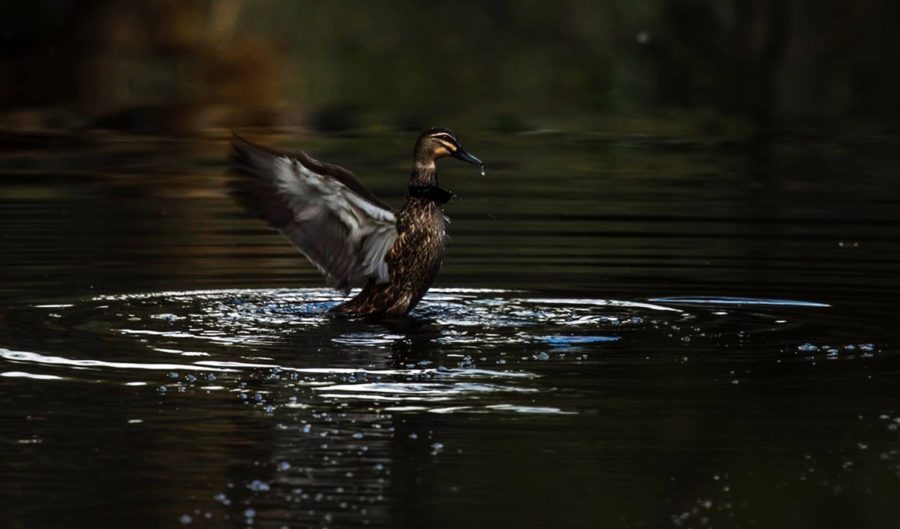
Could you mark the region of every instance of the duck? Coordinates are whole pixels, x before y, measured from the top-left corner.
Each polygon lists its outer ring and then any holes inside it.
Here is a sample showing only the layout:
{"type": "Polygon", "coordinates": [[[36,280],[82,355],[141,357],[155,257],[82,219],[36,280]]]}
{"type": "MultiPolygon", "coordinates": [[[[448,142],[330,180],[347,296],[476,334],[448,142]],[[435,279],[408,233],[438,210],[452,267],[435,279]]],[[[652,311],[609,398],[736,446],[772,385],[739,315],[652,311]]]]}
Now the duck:
{"type": "Polygon", "coordinates": [[[328,285],[349,294],[353,288],[362,288],[355,296],[329,309],[335,315],[370,317],[404,317],[416,306],[434,282],[444,258],[448,220],[443,209],[454,195],[439,185],[436,163],[447,156],[479,167],[484,175],[484,163],[462,147],[456,134],[451,129],[436,127],[423,131],[416,140],[405,202],[397,209],[391,208],[369,191],[352,172],[340,166],[318,161],[305,152],[287,153],[254,144],[236,135],[232,139],[232,172],[228,183],[230,193],[249,213],[263,220],[282,235],[323,274],[328,285]]]}

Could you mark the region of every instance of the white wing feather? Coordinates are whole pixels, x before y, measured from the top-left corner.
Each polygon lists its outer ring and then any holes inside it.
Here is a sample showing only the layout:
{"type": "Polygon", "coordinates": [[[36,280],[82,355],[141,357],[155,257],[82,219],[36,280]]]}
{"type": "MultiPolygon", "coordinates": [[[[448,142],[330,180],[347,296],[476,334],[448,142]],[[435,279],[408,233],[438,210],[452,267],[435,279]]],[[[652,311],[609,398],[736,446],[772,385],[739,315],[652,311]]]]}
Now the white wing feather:
{"type": "MultiPolygon", "coordinates": [[[[339,179],[329,174],[324,165],[304,155],[302,160],[261,149],[236,139],[235,144],[237,168],[242,179],[233,185],[236,196],[250,209],[265,219],[284,236],[325,275],[330,285],[346,290],[363,285],[371,278],[379,283],[388,282],[389,273],[386,256],[397,237],[396,218],[393,211],[357,193],[339,179]]],[[[353,178],[352,174],[334,166],[327,166],[332,172],[341,170],[345,178],[353,178]]]]}

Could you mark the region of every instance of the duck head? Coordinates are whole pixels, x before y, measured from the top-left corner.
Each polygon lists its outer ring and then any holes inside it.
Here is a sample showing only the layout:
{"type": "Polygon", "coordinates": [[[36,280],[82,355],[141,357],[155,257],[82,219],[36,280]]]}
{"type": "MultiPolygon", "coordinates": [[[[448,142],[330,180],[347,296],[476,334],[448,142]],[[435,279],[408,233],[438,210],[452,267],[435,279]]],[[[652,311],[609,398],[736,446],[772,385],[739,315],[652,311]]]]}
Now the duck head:
{"type": "Polygon", "coordinates": [[[443,157],[450,156],[474,165],[484,166],[483,162],[462,148],[455,134],[451,130],[444,128],[433,128],[427,130],[420,135],[415,148],[415,159],[418,165],[433,166],[436,160],[443,157]]]}

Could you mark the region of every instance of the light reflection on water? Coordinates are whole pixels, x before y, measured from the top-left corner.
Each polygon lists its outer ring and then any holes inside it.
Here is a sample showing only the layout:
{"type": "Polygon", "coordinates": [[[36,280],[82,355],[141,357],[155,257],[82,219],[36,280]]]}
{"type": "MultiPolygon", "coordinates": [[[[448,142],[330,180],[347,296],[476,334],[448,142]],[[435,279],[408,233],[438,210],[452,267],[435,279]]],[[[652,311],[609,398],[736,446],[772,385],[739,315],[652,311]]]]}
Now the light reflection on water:
{"type": "MultiPolygon", "coordinates": [[[[307,388],[303,400],[416,401],[440,403],[435,409],[474,412],[519,412],[578,413],[552,405],[555,389],[537,382],[540,362],[595,360],[628,335],[637,332],[688,343],[722,339],[734,331],[738,337],[763,333],[771,341],[785,329],[796,330],[788,321],[770,313],[724,312],[717,307],[767,307],[777,309],[813,309],[828,305],[803,301],[742,298],[658,298],[648,302],[600,299],[527,297],[520,291],[451,288],[432,290],[409,320],[383,323],[336,319],[326,311],[341,299],[328,289],[223,290],[183,291],[99,296],[75,303],[37,304],[27,317],[53,321],[53,325],[86,331],[92,341],[118,344],[126,358],[72,358],[55,354],[0,349],[0,357],[15,365],[29,365],[39,372],[6,371],[5,377],[26,377],[36,380],[103,381],[105,370],[111,382],[148,384],[160,392],[222,389],[247,395],[246,378],[260,377],[289,380],[284,386],[266,390],[268,394],[307,388]],[[412,341],[440,354],[397,364],[372,363],[371,351],[380,349],[392,355],[412,341]],[[131,380],[131,370],[165,373],[164,378],[131,380]],[[216,381],[216,385],[198,386],[197,380],[216,381]],[[334,358],[339,351],[351,354],[350,359],[334,358]],[[294,348],[295,353],[284,358],[284,347],[294,348]],[[692,312],[680,307],[709,306],[692,312]]],[[[818,346],[804,342],[793,350],[794,357],[779,354],[786,361],[796,360],[798,354],[806,360],[869,357],[885,352],[871,343],[818,346]]]]}
{"type": "MultiPolygon", "coordinates": [[[[683,368],[702,358],[709,344],[760,336],[775,349],[767,354],[777,362],[815,364],[818,360],[872,358],[894,353],[873,344],[815,345],[793,336],[809,324],[787,325],[813,317],[829,306],[805,301],[744,298],[661,298],[645,301],[530,296],[527,292],[454,288],[433,290],[409,320],[385,323],[337,319],[325,312],[339,300],[326,289],[215,290],[106,295],[65,303],[36,304],[12,316],[55,329],[77,329],[79,334],[45,352],[0,349],[0,358],[12,367],[0,376],[80,392],[73,384],[102,385],[109,399],[123,399],[121,388],[127,387],[129,404],[111,414],[118,426],[136,432],[151,428],[168,428],[155,416],[198,406],[198,410],[178,414],[207,425],[193,434],[205,451],[251,438],[267,447],[231,477],[222,474],[202,496],[178,508],[194,517],[260,526],[277,523],[390,525],[390,496],[414,460],[435,472],[447,462],[465,466],[473,445],[437,428],[427,417],[493,417],[506,421],[538,417],[559,421],[576,416],[614,432],[630,424],[614,418],[620,415],[612,389],[621,383],[622,367],[631,364],[666,377],[687,375],[683,368]],[[244,414],[243,427],[222,429],[201,416],[209,412],[227,423],[244,414]],[[589,389],[584,378],[565,373],[573,369],[596,373],[589,389]],[[105,343],[92,357],[79,344],[105,343]],[[614,400],[606,404],[593,395],[598,391],[614,400]],[[685,346],[682,353],[671,353],[673,342],[685,346]],[[253,410],[235,416],[235,407],[253,410]],[[664,344],[667,352],[653,351],[664,344]]],[[[701,510],[729,519],[738,509],[728,492],[741,477],[715,474],[710,483],[724,483],[694,500],[701,510]]],[[[752,372],[701,369],[701,373],[728,386],[741,385],[752,372]]],[[[900,464],[889,444],[878,447],[881,468],[900,473],[900,464]]],[[[17,447],[42,446],[53,441],[53,433],[14,438],[17,447]]],[[[797,469],[800,484],[815,470],[847,484],[828,464],[797,469]]],[[[553,447],[552,434],[531,431],[538,443],[553,447]]],[[[871,465],[866,459],[846,455],[840,465],[871,465]]],[[[673,514],[673,521],[690,520],[691,509],[673,514]]],[[[633,413],[652,417],[650,409],[633,413]]],[[[887,424],[900,421],[888,413],[887,424]]],[[[756,406],[768,399],[762,392],[756,406]]]]}
{"type": "MultiPolygon", "coordinates": [[[[619,340],[608,332],[644,322],[637,314],[656,311],[681,311],[642,303],[576,300],[570,305],[561,300],[532,299],[497,289],[452,289],[434,289],[415,313],[413,319],[392,330],[364,321],[349,322],[357,331],[332,332],[343,323],[326,313],[337,301],[332,291],[323,289],[291,290],[240,290],[150,293],[96,297],[79,303],[34,305],[33,309],[55,311],[54,324],[90,331],[93,340],[113,341],[129,351],[144,350],[141,362],[116,359],[81,359],[39,353],[0,349],[0,356],[10,362],[58,372],[62,367],[68,380],[78,380],[80,369],[91,369],[88,379],[95,382],[103,377],[100,369],[111,370],[111,378],[120,381],[129,370],[167,372],[177,380],[160,382],[157,390],[185,389],[183,377],[216,380],[217,388],[239,390],[245,377],[267,372],[293,378],[282,390],[301,386],[314,388],[305,399],[339,399],[440,402],[443,410],[494,412],[562,413],[559,407],[528,405],[541,399],[532,381],[539,376],[521,367],[519,358],[495,358],[493,368],[475,367],[487,357],[474,360],[471,355],[483,355],[517,344],[527,349],[544,348],[571,352],[619,340]],[[310,343],[333,350],[358,350],[388,349],[409,339],[410,332],[439,348],[443,357],[432,360],[423,359],[393,368],[371,364],[345,366],[310,363],[301,356],[310,343]],[[305,327],[297,357],[276,364],[266,348],[282,346],[286,333],[297,327],[305,327]],[[543,333],[558,326],[565,334],[532,334],[525,329],[537,327],[543,333]],[[526,394],[529,400],[516,403],[517,394],[526,394]],[[174,356],[185,359],[181,364],[167,361],[174,356]],[[595,315],[596,307],[604,307],[610,312],[595,315]]],[[[33,373],[32,377],[58,376],[33,373]]]]}
{"type": "MultiPolygon", "coordinates": [[[[838,184],[861,168],[774,165],[770,181],[735,168],[741,160],[708,151],[620,143],[560,135],[467,138],[498,162],[485,179],[471,179],[449,166],[445,177],[460,197],[448,205],[452,238],[439,284],[407,320],[391,322],[333,319],[325,312],[342,298],[327,289],[276,287],[320,285],[320,278],[283,241],[240,213],[221,191],[224,142],[198,142],[178,156],[145,140],[83,147],[77,154],[36,151],[9,153],[13,186],[0,185],[4,218],[0,315],[0,425],[2,513],[29,526],[171,527],[187,514],[196,526],[550,527],[598,527],[745,526],[827,525],[847,512],[857,513],[845,526],[880,526],[894,515],[900,472],[900,346],[896,318],[899,209],[885,191],[891,172],[876,168],[849,190],[838,184]],[[153,169],[163,156],[179,169],[170,175],[153,169]],[[45,161],[62,174],[43,175],[45,161]],[[25,182],[27,198],[14,191],[25,182]]],[[[373,150],[389,152],[403,142],[379,136],[305,141],[324,158],[364,169],[373,150]]],[[[404,166],[388,165],[361,176],[390,203],[402,198],[404,166]]]]}

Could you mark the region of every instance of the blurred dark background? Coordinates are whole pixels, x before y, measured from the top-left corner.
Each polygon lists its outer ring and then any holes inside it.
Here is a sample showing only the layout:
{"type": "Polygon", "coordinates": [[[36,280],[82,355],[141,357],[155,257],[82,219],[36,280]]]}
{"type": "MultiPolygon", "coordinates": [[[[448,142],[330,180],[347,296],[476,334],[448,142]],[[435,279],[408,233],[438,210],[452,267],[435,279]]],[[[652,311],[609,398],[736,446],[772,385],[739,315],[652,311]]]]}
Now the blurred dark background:
{"type": "Polygon", "coordinates": [[[0,527],[171,527],[188,512],[197,526],[249,526],[248,506],[259,511],[254,527],[310,526],[435,527],[895,527],[900,469],[897,302],[900,292],[900,144],[899,3],[895,0],[607,0],[404,2],[264,0],[34,0],[0,3],[0,348],[0,449],[0,527]],[[448,305],[439,291],[409,327],[321,321],[303,289],[323,286],[319,272],[281,238],[242,211],[224,192],[230,129],[277,148],[298,148],[353,170],[386,204],[402,204],[416,130],[431,125],[451,126],[488,166],[487,176],[449,160],[441,166],[442,183],[454,191],[450,245],[436,287],[485,288],[448,305]],[[324,394],[319,383],[350,382],[329,373],[427,366],[465,368],[459,378],[397,377],[397,401],[364,388],[359,400],[324,394]],[[205,388],[165,366],[208,361],[247,366],[205,388]],[[439,408],[527,405],[531,412],[430,413],[439,408]],[[685,312],[637,310],[634,301],[669,304],[672,296],[689,296],[685,312]],[[570,333],[622,337],[558,348],[554,342],[570,333]],[[315,369],[300,381],[258,366],[269,363],[315,369]]]}
{"type": "Polygon", "coordinates": [[[159,134],[196,134],[216,129],[248,126],[300,128],[337,132],[376,128],[413,128],[438,122],[493,131],[551,129],[686,133],[722,137],[765,137],[783,133],[818,136],[896,133],[899,114],[900,75],[895,67],[900,49],[900,4],[889,0],[644,0],[631,2],[573,0],[428,3],[416,2],[331,2],[211,0],[41,0],[2,3],[0,14],[0,128],[19,131],[67,128],[99,128],[159,134]]]}

